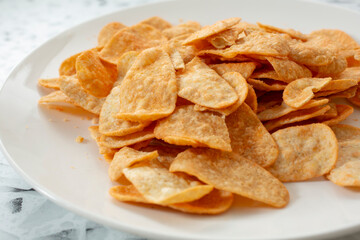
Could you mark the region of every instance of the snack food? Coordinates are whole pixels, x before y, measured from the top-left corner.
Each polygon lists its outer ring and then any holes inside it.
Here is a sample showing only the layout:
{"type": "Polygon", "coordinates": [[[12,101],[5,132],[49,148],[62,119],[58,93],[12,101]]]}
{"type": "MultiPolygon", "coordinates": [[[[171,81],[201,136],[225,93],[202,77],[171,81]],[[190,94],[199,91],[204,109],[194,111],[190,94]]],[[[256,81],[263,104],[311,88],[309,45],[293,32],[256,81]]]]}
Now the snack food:
{"type": "Polygon", "coordinates": [[[345,33],[338,30],[319,30],[307,34],[291,29],[283,29],[261,23],[255,25],[244,22],[239,18],[229,18],[204,27],[193,20],[174,26],[159,17],[153,17],[131,26],[126,26],[118,22],[108,23],[98,35],[98,46],[76,54],[64,60],[59,69],[59,78],[39,79],[40,86],[56,90],[40,98],[39,104],[71,104],[82,108],[98,117],[99,124],[88,128],[105,159],[110,162],[109,177],[117,186],[112,187],[109,192],[116,200],[158,205],[189,213],[208,214],[218,214],[230,209],[235,194],[264,203],[277,208],[285,207],[291,198],[283,182],[292,181],[302,181],[323,175],[339,186],[359,186],[359,128],[338,124],[354,111],[352,105],[338,104],[332,99],[347,98],[356,106],[359,101],[359,53],[360,45],[345,33]]]}

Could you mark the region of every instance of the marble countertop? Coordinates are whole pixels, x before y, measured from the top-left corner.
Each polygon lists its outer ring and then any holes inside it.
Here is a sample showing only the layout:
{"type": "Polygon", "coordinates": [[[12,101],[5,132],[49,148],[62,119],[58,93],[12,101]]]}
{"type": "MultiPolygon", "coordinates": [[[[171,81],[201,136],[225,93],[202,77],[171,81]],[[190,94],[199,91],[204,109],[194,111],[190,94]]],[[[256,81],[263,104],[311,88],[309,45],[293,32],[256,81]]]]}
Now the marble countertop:
{"type": "MultiPolygon", "coordinates": [[[[60,1],[54,0],[45,1],[41,0],[0,0],[0,88],[13,67],[35,48],[39,46],[53,36],[74,25],[95,17],[127,7],[140,5],[145,3],[154,2],[159,0],[64,0],[60,1]]],[[[44,240],[67,239],[71,240],[96,239],[112,240],[117,239],[144,239],[97,224],[64,209],[56,205],[33,189],[10,167],[5,158],[0,151],[0,239],[8,240],[17,239],[31,239],[44,240]]],[[[360,0],[312,0],[348,8],[360,12],[360,0]]],[[[347,240],[360,240],[360,231],[359,233],[340,238],[347,240]]]]}

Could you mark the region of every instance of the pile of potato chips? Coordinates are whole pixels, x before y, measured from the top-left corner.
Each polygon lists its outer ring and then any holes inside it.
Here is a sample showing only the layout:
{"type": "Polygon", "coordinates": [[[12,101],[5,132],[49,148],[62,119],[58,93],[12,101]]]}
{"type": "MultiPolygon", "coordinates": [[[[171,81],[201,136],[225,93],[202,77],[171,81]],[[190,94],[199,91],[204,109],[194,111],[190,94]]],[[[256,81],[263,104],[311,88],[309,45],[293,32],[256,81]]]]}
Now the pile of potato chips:
{"type": "Polygon", "coordinates": [[[197,22],[190,21],[174,26],[159,17],[152,17],[132,26],[126,26],[117,22],[108,23],[98,35],[98,47],[78,53],[64,60],[59,69],[60,77],[51,79],[39,79],[39,85],[57,90],[40,99],[39,104],[69,103],[82,108],[98,116],[100,124],[89,127],[92,136],[98,145],[99,151],[109,163],[109,178],[118,185],[110,189],[111,196],[120,201],[160,205],[185,212],[203,214],[218,214],[229,209],[233,201],[233,193],[276,207],[285,207],[289,201],[289,194],[283,182],[302,181],[321,176],[341,186],[360,186],[360,129],[353,126],[338,124],[352,113],[354,105],[360,106],[360,45],[347,34],[339,30],[322,29],[306,34],[290,29],[283,29],[260,23],[256,25],[245,22],[238,18],[231,18],[203,27],[197,22]],[[338,104],[333,101],[338,98],[346,98],[350,104],[338,104]]]}

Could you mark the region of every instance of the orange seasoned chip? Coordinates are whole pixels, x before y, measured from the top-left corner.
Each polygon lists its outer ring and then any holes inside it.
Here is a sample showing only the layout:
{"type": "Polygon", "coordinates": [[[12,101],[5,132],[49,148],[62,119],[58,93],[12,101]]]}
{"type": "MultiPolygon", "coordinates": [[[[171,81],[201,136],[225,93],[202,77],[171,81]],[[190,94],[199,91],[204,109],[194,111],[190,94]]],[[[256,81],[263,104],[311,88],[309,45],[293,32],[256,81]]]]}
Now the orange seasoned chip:
{"type": "Polygon", "coordinates": [[[177,203],[190,202],[199,199],[209,193],[213,190],[213,186],[209,185],[202,185],[199,181],[193,180],[189,177],[185,175],[175,174],[170,172],[155,159],[153,161],[137,164],[132,167],[123,169],[123,172],[126,177],[142,195],[147,200],[152,203],[156,203],[166,205],[177,203]]]}
{"type": "Polygon", "coordinates": [[[339,91],[343,91],[357,85],[357,80],[351,79],[341,79],[337,80],[333,80],[331,81],[327,84],[321,88],[321,91],[333,91],[335,90],[341,92],[339,91]]]}
{"type": "Polygon", "coordinates": [[[82,53],[77,53],[64,60],[61,64],[59,70],[59,75],[62,76],[70,76],[76,74],[76,61],[77,57],[82,53]]]}
{"type": "Polygon", "coordinates": [[[91,50],[87,50],[89,51],[85,51],[78,56],[76,62],[76,75],[78,79],[81,86],[90,94],[96,97],[106,97],[110,92],[113,86],[113,85],[117,78],[117,72],[113,73],[111,67],[103,64],[100,59],[97,52],[91,50]]]}
{"type": "Polygon", "coordinates": [[[114,87],[120,84],[128,71],[129,70],[139,54],[139,52],[137,51],[128,51],[121,56],[117,64],[117,67],[118,77],[115,83],[114,82],[114,87]]]}
{"type": "Polygon", "coordinates": [[[311,124],[307,125],[286,128],[273,133],[272,135],[279,147],[280,153],[278,158],[274,164],[267,169],[281,181],[301,181],[316,177],[321,176],[329,172],[336,164],[338,152],[338,145],[335,134],[333,132],[329,127],[323,124],[311,124]]]}
{"type": "Polygon", "coordinates": [[[189,62],[196,56],[197,50],[194,46],[188,46],[182,45],[182,42],[191,34],[185,34],[173,38],[168,41],[168,44],[170,48],[173,48],[177,50],[180,54],[185,64],[189,62]]]}
{"type": "Polygon", "coordinates": [[[283,81],[288,83],[294,80],[301,78],[308,78],[312,77],[312,74],[310,70],[304,66],[300,65],[295,62],[288,59],[282,59],[270,57],[265,58],[269,61],[272,66],[279,77],[279,79],[274,79],[277,80],[283,81]]]}
{"type": "Polygon", "coordinates": [[[305,41],[307,40],[307,36],[298,31],[297,31],[293,29],[284,29],[276,27],[270,25],[264,24],[257,22],[257,25],[263,29],[270,32],[283,33],[287,34],[293,38],[303,40],[301,41],[305,41]]]}
{"type": "Polygon", "coordinates": [[[111,22],[109,23],[103,27],[99,33],[98,38],[98,46],[100,47],[104,47],[106,44],[117,32],[126,27],[125,25],[119,22],[111,22]]]}
{"type": "Polygon", "coordinates": [[[289,194],[284,185],[267,171],[252,161],[233,153],[227,153],[215,150],[207,149],[199,149],[191,148],[179,154],[170,166],[170,172],[183,172],[195,176],[200,180],[219,189],[235,193],[255,200],[260,201],[275,207],[283,207],[289,202],[289,194]]]}
{"type": "Polygon", "coordinates": [[[48,88],[53,88],[51,89],[59,90],[60,88],[60,80],[61,82],[60,78],[50,78],[44,79],[42,78],[38,80],[38,84],[41,86],[48,88]]]}
{"type": "Polygon", "coordinates": [[[359,47],[359,44],[350,36],[344,32],[340,30],[336,29],[323,29],[319,30],[316,30],[310,33],[310,38],[318,37],[323,38],[329,40],[339,48],[342,49],[354,49],[359,47]]]}
{"type": "Polygon", "coordinates": [[[349,79],[358,80],[356,81],[360,82],[360,67],[349,67],[351,68],[347,68],[342,72],[333,78],[336,79],[349,79]]]}
{"type": "Polygon", "coordinates": [[[56,91],[52,92],[47,95],[41,97],[38,102],[39,104],[56,103],[69,103],[73,104],[74,102],[65,94],[61,91],[56,91]]]}
{"type": "Polygon", "coordinates": [[[272,132],[273,131],[281,127],[285,126],[289,124],[295,123],[314,118],[325,114],[330,108],[329,104],[324,106],[320,106],[307,109],[304,109],[291,112],[279,118],[273,120],[267,121],[264,125],[267,130],[272,132]]]}
{"type": "Polygon", "coordinates": [[[284,102],[288,105],[294,108],[299,108],[305,104],[309,101],[314,97],[314,92],[316,92],[320,90],[325,86],[331,81],[331,78],[302,78],[294,81],[288,84],[285,89],[283,95],[284,102]]]}
{"type": "Polygon", "coordinates": [[[151,143],[151,145],[141,149],[141,151],[149,152],[153,151],[157,151],[159,155],[157,159],[164,167],[168,168],[171,166],[170,165],[177,155],[178,154],[186,149],[186,147],[171,145],[169,144],[165,146],[163,143],[157,144],[154,138],[151,143]]]}
{"type": "Polygon", "coordinates": [[[186,65],[185,71],[181,72],[177,77],[179,90],[178,94],[179,96],[199,105],[211,108],[217,109],[227,107],[235,103],[239,98],[236,93],[234,89],[221,77],[198,58],[194,58],[193,60],[186,65]]]}
{"type": "Polygon", "coordinates": [[[196,147],[201,146],[207,146],[211,148],[219,149],[225,151],[231,151],[231,148],[229,134],[224,119],[210,112],[196,112],[191,104],[187,106],[178,106],[172,115],[159,121],[156,126],[154,131],[155,137],[169,143],[179,145],[188,145],[196,147]]]}
{"type": "Polygon", "coordinates": [[[183,43],[184,45],[188,45],[193,44],[208,37],[213,35],[224,31],[228,29],[236,24],[240,22],[241,18],[239,18],[233,17],[235,18],[231,18],[219,21],[212,25],[206,26],[205,27],[189,36],[183,43]]]}
{"type": "Polygon", "coordinates": [[[257,96],[254,89],[253,88],[249,83],[248,85],[248,92],[247,96],[245,100],[245,103],[255,112],[257,112],[258,107],[257,96]]]}
{"type": "Polygon", "coordinates": [[[99,131],[99,127],[97,126],[90,126],[88,129],[90,132],[92,138],[94,139],[98,146],[100,155],[101,154],[103,154],[106,159],[111,161],[114,155],[120,149],[116,148],[110,148],[102,145],[100,140],[102,135],[99,131]]]}
{"type": "Polygon", "coordinates": [[[347,61],[345,57],[340,55],[339,55],[335,57],[333,61],[326,65],[318,66],[309,66],[309,67],[313,72],[317,73],[317,77],[333,76],[338,74],[344,71],[347,67],[347,61]]]}
{"type": "Polygon", "coordinates": [[[61,91],[69,97],[75,105],[82,107],[84,109],[97,115],[99,115],[104,102],[105,102],[105,98],[99,98],[89,94],[82,88],[80,84],[78,79],[74,76],[62,76],[61,78],[60,87],[61,91]]]}
{"type": "Polygon", "coordinates": [[[161,31],[162,31],[171,27],[173,26],[167,21],[160,17],[156,16],[153,17],[151,17],[140,22],[142,24],[147,24],[161,31]]]}
{"type": "Polygon", "coordinates": [[[120,104],[117,116],[119,118],[132,121],[146,121],[159,119],[169,115],[174,111],[177,95],[177,86],[174,67],[168,54],[163,50],[159,48],[152,48],[143,51],[137,58],[131,67],[120,85],[119,94],[120,104]]]}
{"type": "Polygon", "coordinates": [[[149,48],[154,47],[166,42],[166,38],[160,31],[153,27],[147,24],[137,24],[130,27],[125,28],[116,33],[104,47],[100,53],[100,57],[105,60],[111,63],[116,64],[120,58],[125,52],[130,51],[140,51],[149,48]]]}
{"type": "Polygon", "coordinates": [[[185,65],[182,57],[180,53],[176,47],[175,47],[171,44],[166,44],[164,47],[164,49],[169,55],[175,70],[183,70],[185,67],[185,65]]]}
{"type": "Polygon", "coordinates": [[[209,66],[214,70],[221,76],[228,72],[237,72],[241,74],[245,79],[248,79],[251,75],[255,69],[257,65],[257,63],[253,62],[244,62],[240,63],[229,63],[213,64],[209,66]]]}
{"type": "Polygon", "coordinates": [[[146,152],[138,151],[128,147],[124,147],[117,152],[116,153],[111,163],[110,164],[108,172],[109,172],[109,176],[112,181],[116,181],[122,177],[123,175],[123,169],[130,167],[135,164],[139,162],[152,160],[158,157],[158,155],[157,151],[150,152],[146,152]]]}
{"type": "Polygon", "coordinates": [[[201,25],[197,22],[193,21],[190,21],[183,23],[164,30],[162,32],[168,39],[172,39],[186,34],[193,33],[201,29],[201,25]]]}
{"type": "Polygon", "coordinates": [[[360,140],[360,128],[355,127],[350,125],[342,124],[335,124],[337,125],[332,125],[331,128],[335,134],[337,139],[339,143],[342,142],[356,140],[360,140]]]}
{"type": "Polygon", "coordinates": [[[360,106],[360,89],[359,85],[356,89],[355,95],[350,98],[347,99],[352,103],[357,106],[360,106]]]}
{"type": "Polygon", "coordinates": [[[230,28],[226,30],[213,35],[207,38],[207,41],[213,45],[216,48],[220,49],[229,46],[233,45],[239,37],[239,29],[237,28],[230,28]]]}
{"type": "Polygon", "coordinates": [[[336,106],[337,112],[337,116],[333,118],[326,120],[321,123],[323,123],[330,126],[333,125],[337,124],[342,121],[344,120],[353,113],[354,109],[351,106],[347,105],[337,104],[336,106]]]}
{"type": "Polygon", "coordinates": [[[233,113],[226,117],[225,121],[230,135],[231,143],[231,147],[234,153],[238,153],[244,157],[251,160],[255,161],[259,165],[264,167],[269,166],[275,161],[278,155],[278,150],[276,144],[269,133],[248,105],[244,103],[233,113]]]}
{"type": "Polygon", "coordinates": [[[343,186],[360,187],[360,161],[350,161],[352,162],[348,162],[341,166],[332,170],[330,174],[329,176],[328,174],[328,179],[338,185],[343,186]]]}
{"type": "Polygon", "coordinates": [[[248,78],[247,81],[252,87],[258,90],[265,91],[280,91],[285,89],[287,85],[280,81],[269,79],[264,79],[260,80],[251,78],[248,78]]]}

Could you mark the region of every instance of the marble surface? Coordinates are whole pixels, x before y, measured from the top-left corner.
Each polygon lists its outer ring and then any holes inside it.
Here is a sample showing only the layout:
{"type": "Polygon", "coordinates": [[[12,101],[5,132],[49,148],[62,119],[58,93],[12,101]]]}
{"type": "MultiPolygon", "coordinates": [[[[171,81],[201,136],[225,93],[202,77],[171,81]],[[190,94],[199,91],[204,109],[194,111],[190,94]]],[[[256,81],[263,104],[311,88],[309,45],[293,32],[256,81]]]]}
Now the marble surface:
{"type": "MultiPolygon", "coordinates": [[[[140,5],[145,3],[154,2],[159,0],[77,0],[64,0],[60,1],[54,0],[0,0],[0,88],[5,81],[12,68],[31,51],[53,36],[72,26],[97,16],[121,9],[125,7],[140,5]]],[[[34,190],[10,167],[2,153],[0,151],[0,239],[22,239],[51,240],[66,239],[70,240],[97,239],[111,240],[116,239],[144,239],[97,224],[64,209],[56,205],[34,190]]],[[[360,0],[312,0],[348,8],[360,12],[360,0]]],[[[339,238],[347,240],[360,240],[360,232],[339,238]]]]}

